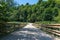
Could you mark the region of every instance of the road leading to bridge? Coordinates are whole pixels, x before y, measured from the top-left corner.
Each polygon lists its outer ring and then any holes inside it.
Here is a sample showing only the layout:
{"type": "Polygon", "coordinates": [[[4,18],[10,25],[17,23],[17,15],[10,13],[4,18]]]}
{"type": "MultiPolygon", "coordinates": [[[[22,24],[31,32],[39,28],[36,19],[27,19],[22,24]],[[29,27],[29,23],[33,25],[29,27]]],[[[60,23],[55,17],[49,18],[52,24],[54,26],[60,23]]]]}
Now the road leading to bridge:
{"type": "Polygon", "coordinates": [[[16,31],[3,38],[2,40],[54,40],[54,38],[47,34],[43,32],[39,29],[33,26],[32,23],[28,23],[30,24],[27,24],[24,28],[16,30],[16,31]]]}

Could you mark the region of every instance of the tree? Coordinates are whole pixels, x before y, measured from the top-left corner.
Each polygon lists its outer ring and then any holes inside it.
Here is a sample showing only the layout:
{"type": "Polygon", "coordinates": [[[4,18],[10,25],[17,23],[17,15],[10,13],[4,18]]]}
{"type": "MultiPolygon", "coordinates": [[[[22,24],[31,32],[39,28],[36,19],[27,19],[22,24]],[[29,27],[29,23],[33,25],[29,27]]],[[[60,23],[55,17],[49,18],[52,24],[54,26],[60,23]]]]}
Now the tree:
{"type": "Polygon", "coordinates": [[[38,3],[38,4],[42,4],[40,3],[44,0],[39,0],[38,3]]]}

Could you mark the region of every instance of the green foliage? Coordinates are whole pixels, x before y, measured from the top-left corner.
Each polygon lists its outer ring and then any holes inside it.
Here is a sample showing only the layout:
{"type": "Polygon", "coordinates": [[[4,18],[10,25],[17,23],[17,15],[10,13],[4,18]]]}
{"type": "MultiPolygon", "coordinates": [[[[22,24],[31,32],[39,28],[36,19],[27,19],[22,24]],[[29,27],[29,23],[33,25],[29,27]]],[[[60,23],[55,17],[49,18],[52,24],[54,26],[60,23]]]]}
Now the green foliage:
{"type": "Polygon", "coordinates": [[[29,3],[28,3],[25,5],[15,6],[14,2],[13,1],[13,0],[8,1],[10,0],[6,0],[6,3],[5,0],[1,0],[0,3],[0,16],[1,14],[0,20],[3,21],[14,21],[27,22],[31,22],[32,20],[32,22],[45,21],[51,21],[55,20],[55,17],[57,17],[59,13],[58,10],[59,12],[59,7],[60,7],[56,0],[50,0],[46,1],[40,0],[39,1],[38,3],[33,5],[29,5],[29,3]]]}
{"type": "Polygon", "coordinates": [[[5,3],[5,0],[1,0],[0,3],[1,7],[0,5],[0,21],[4,21],[5,22],[9,21],[9,16],[10,18],[12,11],[13,13],[12,6],[8,6],[13,4],[11,4],[11,1],[9,1],[9,5],[7,1],[7,0],[6,1],[5,3]]]}
{"type": "Polygon", "coordinates": [[[55,1],[54,0],[50,1],[52,0],[46,1],[39,0],[39,2],[37,4],[33,5],[29,5],[28,3],[25,5],[23,5],[19,7],[20,11],[19,12],[20,16],[18,15],[16,16],[19,16],[19,21],[23,21],[28,22],[26,21],[31,22],[46,21],[51,21],[56,20],[54,18],[58,16],[58,7],[55,5],[57,5],[55,1]]]}

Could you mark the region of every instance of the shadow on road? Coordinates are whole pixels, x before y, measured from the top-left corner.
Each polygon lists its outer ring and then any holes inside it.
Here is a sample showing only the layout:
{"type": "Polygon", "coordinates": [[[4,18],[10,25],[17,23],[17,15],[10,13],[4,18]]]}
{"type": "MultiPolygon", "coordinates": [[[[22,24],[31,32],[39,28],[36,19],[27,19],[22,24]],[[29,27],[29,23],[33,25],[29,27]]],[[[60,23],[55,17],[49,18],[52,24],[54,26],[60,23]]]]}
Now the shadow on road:
{"type": "Polygon", "coordinates": [[[3,38],[2,40],[54,40],[54,38],[44,33],[38,29],[30,28],[22,28],[24,29],[19,29],[16,31],[3,38]]]}

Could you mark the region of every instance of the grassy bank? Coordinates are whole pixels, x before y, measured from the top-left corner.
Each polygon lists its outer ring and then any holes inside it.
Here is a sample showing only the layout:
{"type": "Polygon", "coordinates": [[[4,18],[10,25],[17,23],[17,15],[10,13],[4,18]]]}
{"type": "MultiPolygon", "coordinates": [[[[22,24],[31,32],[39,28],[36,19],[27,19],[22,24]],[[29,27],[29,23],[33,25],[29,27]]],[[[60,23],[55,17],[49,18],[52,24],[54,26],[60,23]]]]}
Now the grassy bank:
{"type": "Polygon", "coordinates": [[[60,22],[52,21],[42,21],[38,22],[34,22],[37,24],[59,24],[60,22]]]}

